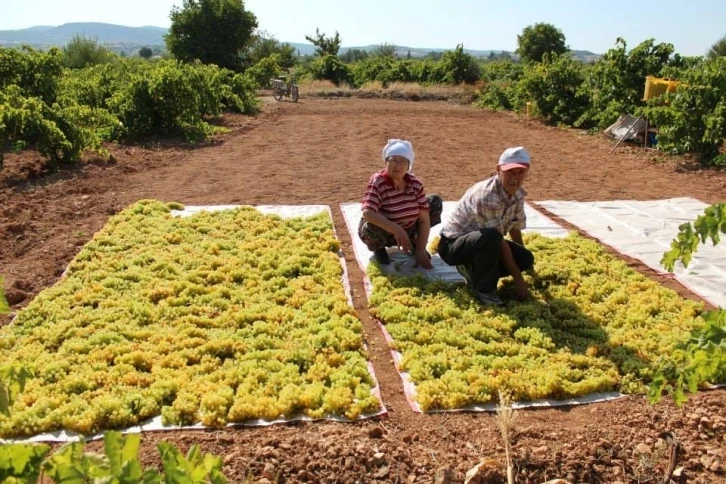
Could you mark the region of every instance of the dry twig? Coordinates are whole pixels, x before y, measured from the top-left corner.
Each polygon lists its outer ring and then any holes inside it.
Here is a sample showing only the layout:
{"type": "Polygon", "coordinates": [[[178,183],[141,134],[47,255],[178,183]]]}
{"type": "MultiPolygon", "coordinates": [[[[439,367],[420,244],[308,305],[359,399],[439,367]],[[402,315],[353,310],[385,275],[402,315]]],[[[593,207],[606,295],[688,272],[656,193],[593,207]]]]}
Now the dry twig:
{"type": "Polygon", "coordinates": [[[514,469],[511,456],[511,447],[514,423],[517,416],[511,405],[510,399],[502,393],[499,394],[500,402],[497,407],[495,419],[499,428],[502,439],[504,443],[506,457],[507,475],[508,484],[514,484],[514,469]]]}

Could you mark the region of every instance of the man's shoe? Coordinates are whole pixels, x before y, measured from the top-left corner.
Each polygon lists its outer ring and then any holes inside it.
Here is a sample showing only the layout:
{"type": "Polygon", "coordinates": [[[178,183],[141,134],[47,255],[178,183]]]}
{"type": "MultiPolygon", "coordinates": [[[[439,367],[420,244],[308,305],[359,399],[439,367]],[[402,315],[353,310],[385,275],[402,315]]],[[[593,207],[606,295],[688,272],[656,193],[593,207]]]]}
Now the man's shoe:
{"type": "Polygon", "coordinates": [[[474,290],[475,295],[480,302],[485,305],[502,306],[505,304],[496,292],[486,293],[478,290],[474,290]]]}
{"type": "Polygon", "coordinates": [[[488,305],[503,306],[504,304],[502,300],[496,292],[487,293],[477,290],[474,285],[472,276],[467,266],[465,265],[457,265],[456,268],[460,275],[466,279],[467,286],[475,295],[478,300],[483,304],[488,305]]]}
{"type": "Polygon", "coordinates": [[[384,246],[384,248],[381,248],[374,251],[374,257],[380,264],[385,265],[389,265],[390,263],[390,258],[388,254],[387,250],[384,246]]]}

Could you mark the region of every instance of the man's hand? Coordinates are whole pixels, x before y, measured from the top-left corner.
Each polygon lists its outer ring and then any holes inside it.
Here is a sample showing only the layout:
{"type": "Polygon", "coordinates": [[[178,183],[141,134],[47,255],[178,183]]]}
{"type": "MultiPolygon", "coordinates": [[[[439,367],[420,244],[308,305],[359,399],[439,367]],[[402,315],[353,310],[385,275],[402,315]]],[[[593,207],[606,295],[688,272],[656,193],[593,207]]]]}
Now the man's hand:
{"type": "Polygon", "coordinates": [[[394,235],[398,247],[400,247],[403,251],[407,252],[411,252],[411,245],[409,237],[405,230],[401,227],[397,225],[397,228],[393,235],[394,235]]]}
{"type": "Polygon", "coordinates": [[[528,286],[526,282],[523,278],[518,278],[520,279],[515,279],[514,283],[515,289],[515,297],[521,301],[526,300],[529,296],[528,286]]]}
{"type": "Polygon", "coordinates": [[[416,262],[415,267],[421,266],[425,269],[429,270],[433,268],[431,261],[431,255],[427,252],[425,248],[417,248],[415,255],[416,262]]]}

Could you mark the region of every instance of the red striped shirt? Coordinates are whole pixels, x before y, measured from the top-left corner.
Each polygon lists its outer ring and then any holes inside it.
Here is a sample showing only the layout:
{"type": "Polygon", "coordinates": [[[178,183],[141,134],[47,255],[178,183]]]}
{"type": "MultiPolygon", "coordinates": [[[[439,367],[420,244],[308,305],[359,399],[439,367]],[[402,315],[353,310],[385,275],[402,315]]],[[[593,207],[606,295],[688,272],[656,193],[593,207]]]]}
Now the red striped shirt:
{"type": "Polygon", "coordinates": [[[412,227],[417,221],[421,211],[429,211],[430,207],[422,183],[415,175],[407,172],[404,176],[406,187],[404,191],[397,189],[392,179],[387,174],[385,169],[372,174],[362,201],[362,210],[368,209],[379,213],[405,229],[412,227]]]}

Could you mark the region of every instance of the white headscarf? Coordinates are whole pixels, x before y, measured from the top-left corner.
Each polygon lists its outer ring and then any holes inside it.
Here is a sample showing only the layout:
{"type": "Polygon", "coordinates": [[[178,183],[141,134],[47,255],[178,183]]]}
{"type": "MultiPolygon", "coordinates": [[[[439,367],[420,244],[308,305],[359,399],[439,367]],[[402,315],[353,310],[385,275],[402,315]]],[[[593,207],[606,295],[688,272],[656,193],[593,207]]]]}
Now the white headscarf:
{"type": "Polygon", "coordinates": [[[390,156],[401,156],[409,160],[409,173],[412,169],[415,157],[412,145],[409,141],[400,139],[389,139],[382,152],[382,157],[385,162],[390,156]]]}

